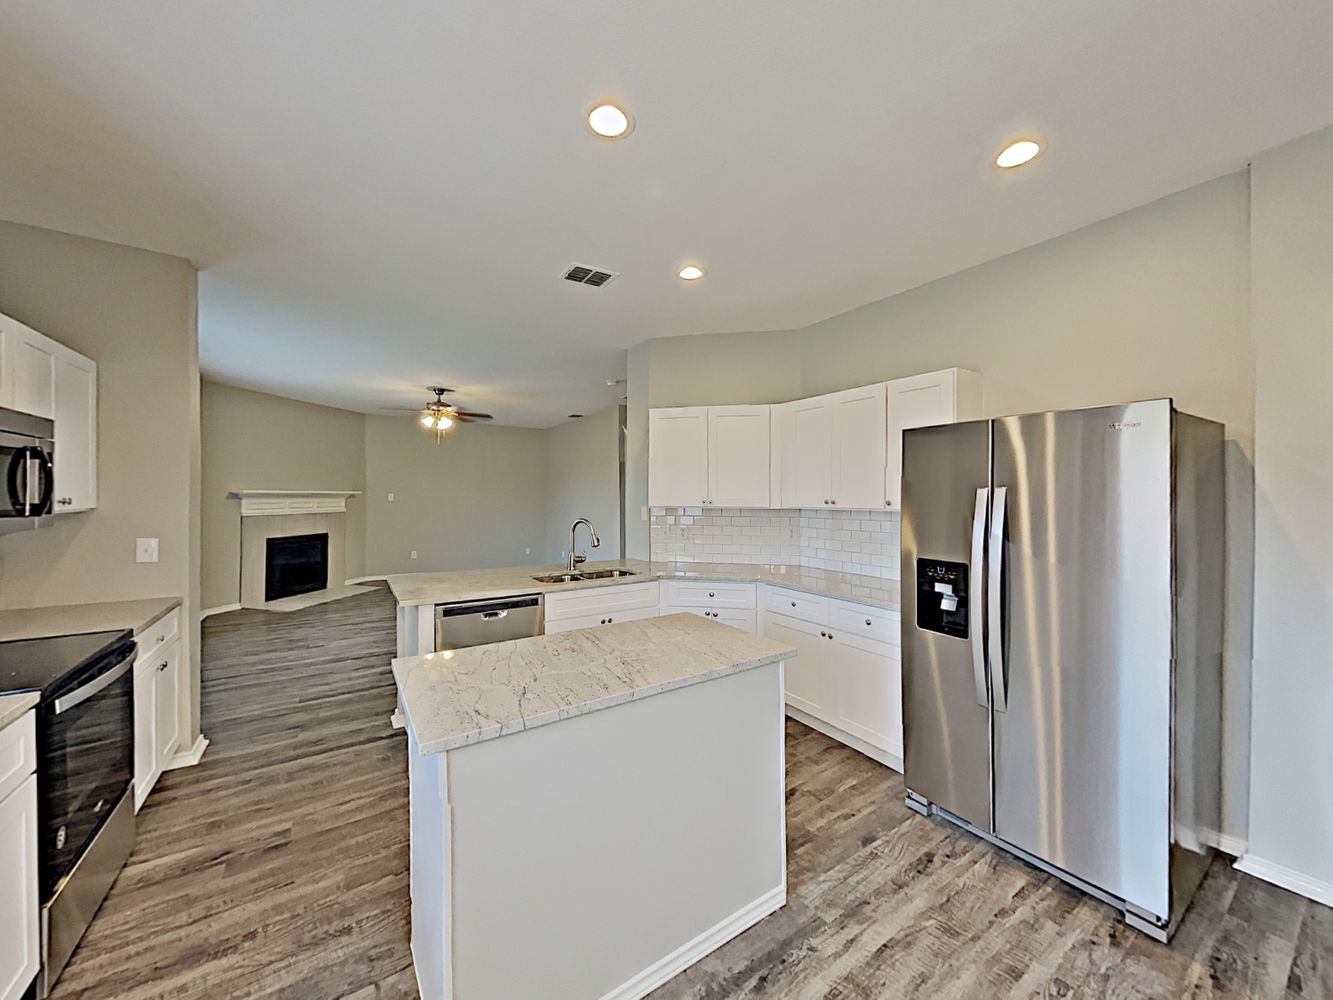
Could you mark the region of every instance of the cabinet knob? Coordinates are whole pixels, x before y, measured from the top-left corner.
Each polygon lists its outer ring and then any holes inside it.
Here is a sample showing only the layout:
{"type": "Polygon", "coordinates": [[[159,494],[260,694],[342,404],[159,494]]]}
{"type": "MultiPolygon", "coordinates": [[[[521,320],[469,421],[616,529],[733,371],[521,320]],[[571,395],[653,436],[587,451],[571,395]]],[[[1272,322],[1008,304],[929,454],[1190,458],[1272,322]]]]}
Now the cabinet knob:
{"type": "Polygon", "coordinates": [[[164,661],[158,668],[159,672],[164,671],[169,665],[169,661],[164,661]]]}
{"type": "Polygon", "coordinates": [[[872,625],[872,621],[871,619],[867,619],[866,618],[865,623],[868,627],[872,625]]]}
{"type": "Polygon", "coordinates": [[[604,618],[600,620],[599,624],[603,624],[603,625],[607,623],[607,619],[604,618]]]}
{"type": "Polygon", "coordinates": [[[607,623],[613,623],[613,618],[608,617],[607,619],[607,623]]]}
{"type": "Polygon", "coordinates": [[[825,631],[821,631],[820,633],[820,637],[826,637],[826,633],[825,631]]]}
{"type": "Polygon", "coordinates": [[[831,505],[836,505],[836,499],[834,499],[829,501],[831,505]]]}
{"type": "Polygon", "coordinates": [[[827,499],[824,499],[823,503],[826,505],[827,505],[831,502],[827,499]]]}
{"type": "Polygon", "coordinates": [[[886,498],[885,505],[890,508],[893,504],[892,500],[887,500],[886,498]]]}
{"type": "Polygon", "coordinates": [[[827,633],[827,638],[831,640],[835,637],[832,633],[827,633]]]}
{"type": "Polygon", "coordinates": [[[795,601],[791,601],[790,603],[793,608],[797,607],[797,602],[795,601]]]}
{"type": "Polygon", "coordinates": [[[715,597],[715,593],[710,591],[708,595],[710,598],[715,597]]]}

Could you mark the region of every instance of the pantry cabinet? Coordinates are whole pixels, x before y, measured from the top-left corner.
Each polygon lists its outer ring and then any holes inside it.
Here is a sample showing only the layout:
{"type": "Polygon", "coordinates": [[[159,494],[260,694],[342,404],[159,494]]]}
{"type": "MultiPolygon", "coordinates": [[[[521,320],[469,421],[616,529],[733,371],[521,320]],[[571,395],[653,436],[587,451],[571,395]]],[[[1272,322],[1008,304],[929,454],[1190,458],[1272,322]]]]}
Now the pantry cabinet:
{"type": "Polygon", "coordinates": [[[887,383],[887,453],[885,467],[884,500],[885,508],[898,510],[901,503],[902,448],[902,432],[907,429],[977,419],[981,416],[981,379],[977,373],[962,368],[951,368],[940,371],[893,380],[887,383]]]}
{"type": "Polygon", "coordinates": [[[664,507],[768,507],[770,502],[770,406],[737,405],[733,406],[656,408],[649,412],[649,505],[664,507]]]}
{"type": "Polygon", "coordinates": [[[795,401],[780,407],[779,430],[781,506],[798,508],[837,507],[856,509],[879,509],[883,503],[885,448],[885,386],[877,384],[795,401]]]}
{"type": "Polygon", "coordinates": [[[0,406],[50,419],[54,422],[55,459],[53,505],[55,514],[92,509],[97,503],[97,367],[94,361],[9,317],[0,314],[0,406]]]}

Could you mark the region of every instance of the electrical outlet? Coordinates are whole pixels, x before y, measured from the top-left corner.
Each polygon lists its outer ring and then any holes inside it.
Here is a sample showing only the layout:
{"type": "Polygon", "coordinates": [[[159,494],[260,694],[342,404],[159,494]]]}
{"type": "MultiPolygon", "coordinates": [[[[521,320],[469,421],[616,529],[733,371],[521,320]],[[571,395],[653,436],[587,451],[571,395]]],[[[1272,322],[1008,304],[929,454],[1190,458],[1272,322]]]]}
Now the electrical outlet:
{"type": "Polygon", "coordinates": [[[157,563],[159,559],[159,538],[136,538],[135,554],[136,562],[141,563],[157,563]]]}
{"type": "Polygon", "coordinates": [[[525,547],[525,551],[524,552],[525,556],[530,556],[531,554],[531,548],[529,547],[525,547]]]}
{"type": "Polygon", "coordinates": [[[387,502],[394,502],[395,498],[395,493],[389,492],[387,495],[387,502]]]}
{"type": "Polygon", "coordinates": [[[411,550],[410,555],[410,559],[415,560],[418,558],[418,554],[417,550],[411,550]]]}

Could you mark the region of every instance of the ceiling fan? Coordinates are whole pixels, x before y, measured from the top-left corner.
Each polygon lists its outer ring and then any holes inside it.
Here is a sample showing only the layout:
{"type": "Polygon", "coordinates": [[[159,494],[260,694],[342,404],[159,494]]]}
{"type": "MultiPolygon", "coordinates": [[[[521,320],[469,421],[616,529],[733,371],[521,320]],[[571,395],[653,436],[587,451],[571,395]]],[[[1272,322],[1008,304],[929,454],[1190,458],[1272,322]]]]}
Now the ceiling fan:
{"type": "Polygon", "coordinates": [[[419,413],[418,419],[423,428],[436,431],[437,439],[457,423],[466,423],[493,420],[492,414],[460,409],[457,405],[444,402],[444,395],[453,392],[453,388],[433,385],[426,387],[427,391],[435,394],[435,399],[429,402],[419,413]]]}

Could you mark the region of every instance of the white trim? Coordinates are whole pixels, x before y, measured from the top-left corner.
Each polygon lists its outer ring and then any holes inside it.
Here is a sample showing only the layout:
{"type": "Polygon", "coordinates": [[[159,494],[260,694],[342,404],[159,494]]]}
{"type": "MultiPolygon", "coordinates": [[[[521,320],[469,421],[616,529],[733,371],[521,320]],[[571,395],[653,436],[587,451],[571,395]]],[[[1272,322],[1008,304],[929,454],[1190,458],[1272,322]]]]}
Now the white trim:
{"type": "Polygon", "coordinates": [[[227,498],[241,500],[241,516],[273,516],[297,514],[313,514],[346,512],[346,499],[362,495],[359,491],[295,490],[234,490],[227,493],[227,498]]]}
{"type": "Polygon", "coordinates": [[[1244,857],[1248,848],[1248,839],[1212,830],[1204,829],[1200,831],[1200,839],[1205,845],[1213,847],[1225,854],[1238,858],[1244,857]]]}
{"type": "Polygon", "coordinates": [[[163,771],[172,770],[197,765],[201,760],[210,741],[201,733],[190,747],[176,752],[170,759],[163,764],[163,771]]]}
{"type": "Polygon", "coordinates": [[[205,609],[200,613],[200,621],[210,616],[243,609],[241,603],[233,603],[205,609]]]}
{"type": "Polygon", "coordinates": [[[1323,882],[1297,871],[1246,853],[1234,865],[1235,869],[1304,896],[1328,906],[1333,906],[1333,883],[1323,882]]]}
{"type": "Polygon", "coordinates": [[[875,746],[806,711],[787,702],[785,709],[788,716],[859,752],[873,760],[898,772],[903,773],[903,761],[901,755],[875,746]]]}
{"type": "Polygon", "coordinates": [[[628,980],[603,995],[601,1000],[639,1000],[667,981],[786,904],[786,886],[779,885],[628,980]]]}

